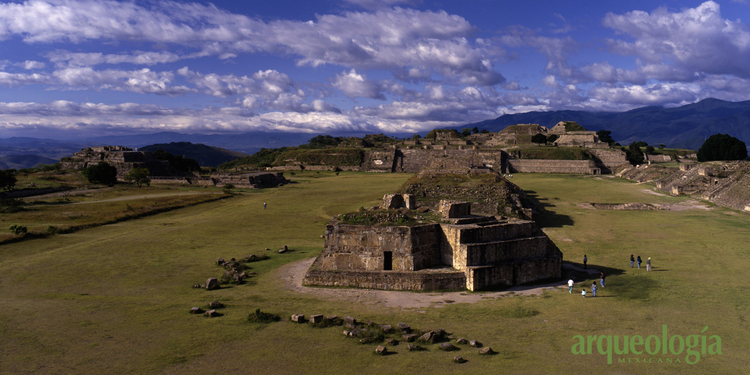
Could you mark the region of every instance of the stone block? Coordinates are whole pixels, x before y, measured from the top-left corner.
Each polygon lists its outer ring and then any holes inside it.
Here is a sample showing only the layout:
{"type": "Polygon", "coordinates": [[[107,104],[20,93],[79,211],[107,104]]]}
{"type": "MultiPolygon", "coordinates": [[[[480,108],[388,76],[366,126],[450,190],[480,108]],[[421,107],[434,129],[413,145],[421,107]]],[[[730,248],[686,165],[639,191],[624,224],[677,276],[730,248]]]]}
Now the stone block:
{"type": "Polygon", "coordinates": [[[323,320],[323,315],[321,314],[317,314],[315,315],[311,315],[310,318],[310,323],[317,324],[317,323],[321,323],[323,320]]]}

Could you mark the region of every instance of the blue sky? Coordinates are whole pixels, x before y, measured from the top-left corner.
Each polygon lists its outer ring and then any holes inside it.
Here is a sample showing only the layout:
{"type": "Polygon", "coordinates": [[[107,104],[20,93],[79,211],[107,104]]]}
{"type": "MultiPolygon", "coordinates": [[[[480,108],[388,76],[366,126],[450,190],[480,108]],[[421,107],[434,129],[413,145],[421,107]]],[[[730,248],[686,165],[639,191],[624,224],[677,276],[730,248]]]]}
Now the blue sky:
{"type": "Polygon", "coordinates": [[[176,1],[33,0],[0,2],[0,137],[23,136],[70,138],[77,136],[175,131],[187,133],[223,133],[257,131],[287,131],[331,134],[351,131],[377,133],[414,133],[494,118],[507,113],[563,109],[621,111],[648,105],[678,106],[710,97],[733,101],[750,100],[750,7],[746,1],[540,1],[512,2],[485,0],[376,0],[176,1]]]}

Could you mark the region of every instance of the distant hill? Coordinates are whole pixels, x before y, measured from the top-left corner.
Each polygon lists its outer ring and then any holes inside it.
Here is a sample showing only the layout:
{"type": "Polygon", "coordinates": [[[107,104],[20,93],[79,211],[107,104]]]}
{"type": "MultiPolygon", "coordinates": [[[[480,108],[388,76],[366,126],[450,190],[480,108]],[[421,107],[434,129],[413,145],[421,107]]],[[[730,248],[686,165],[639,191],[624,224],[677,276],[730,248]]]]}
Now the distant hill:
{"type": "Polygon", "coordinates": [[[497,132],[510,125],[522,123],[535,123],[550,128],[560,121],[574,121],[589,130],[610,130],[615,141],[624,145],[636,141],[644,141],[651,145],[665,144],[670,147],[685,148],[697,150],[708,136],[718,133],[730,134],[750,145],[750,101],[738,102],[729,102],[716,99],[706,99],[696,103],[674,108],[652,107],[644,107],[621,113],[609,112],[566,111],[532,112],[500,116],[495,119],[464,125],[459,128],[476,128],[497,132]]]}
{"type": "Polygon", "coordinates": [[[14,155],[0,156],[0,169],[18,169],[31,168],[43,164],[54,164],[59,162],[59,160],[36,155],[31,155],[28,154],[24,155],[14,155]]]}
{"type": "Polygon", "coordinates": [[[160,149],[177,156],[183,156],[197,161],[202,166],[215,167],[221,164],[238,158],[242,158],[248,156],[248,154],[232,151],[217,147],[209,146],[202,144],[195,144],[188,142],[172,142],[167,144],[154,144],[138,148],[139,151],[148,151],[153,152],[160,149]]]}

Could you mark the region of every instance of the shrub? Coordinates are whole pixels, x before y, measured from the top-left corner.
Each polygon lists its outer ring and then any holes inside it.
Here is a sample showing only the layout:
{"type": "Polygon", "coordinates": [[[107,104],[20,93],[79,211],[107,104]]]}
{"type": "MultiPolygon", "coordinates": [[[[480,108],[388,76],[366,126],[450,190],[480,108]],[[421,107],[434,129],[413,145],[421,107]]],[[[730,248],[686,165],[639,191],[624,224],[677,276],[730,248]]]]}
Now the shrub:
{"type": "Polygon", "coordinates": [[[0,189],[8,191],[13,190],[17,181],[15,175],[15,171],[11,169],[7,170],[0,170],[0,189]]]}
{"type": "Polygon", "coordinates": [[[23,234],[27,233],[28,230],[26,226],[13,224],[15,225],[11,225],[9,229],[12,233],[16,235],[23,234]]]}
{"type": "Polygon", "coordinates": [[[110,186],[115,184],[117,180],[117,169],[107,163],[103,161],[94,166],[83,168],[82,174],[87,178],[90,183],[96,183],[110,185],[110,186]]]}

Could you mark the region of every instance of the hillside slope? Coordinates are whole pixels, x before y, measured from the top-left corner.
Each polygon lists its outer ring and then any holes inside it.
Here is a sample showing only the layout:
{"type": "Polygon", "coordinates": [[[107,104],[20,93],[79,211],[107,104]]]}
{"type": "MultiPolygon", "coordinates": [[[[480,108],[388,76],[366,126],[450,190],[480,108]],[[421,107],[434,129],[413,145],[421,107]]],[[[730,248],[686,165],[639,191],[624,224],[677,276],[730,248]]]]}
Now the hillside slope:
{"type": "Polygon", "coordinates": [[[495,133],[510,125],[532,123],[550,128],[560,121],[575,121],[587,129],[595,131],[604,129],[612,131],[613,139],[622,144],[628,144],[634,141],[644,141],[652,145],[664,144],[670,147],[697,150],[708,136],[718,133],[730,134],[750,145],[750,101],[738,102],[729,102],[716,99],[706,99],[697,103],[674,108],[652,107],[644,107],[620,113],[606,112],[566,111],[534,112],[506,115],[490,120],[465,125],[462,127],[486,129],[495,133]]]}

